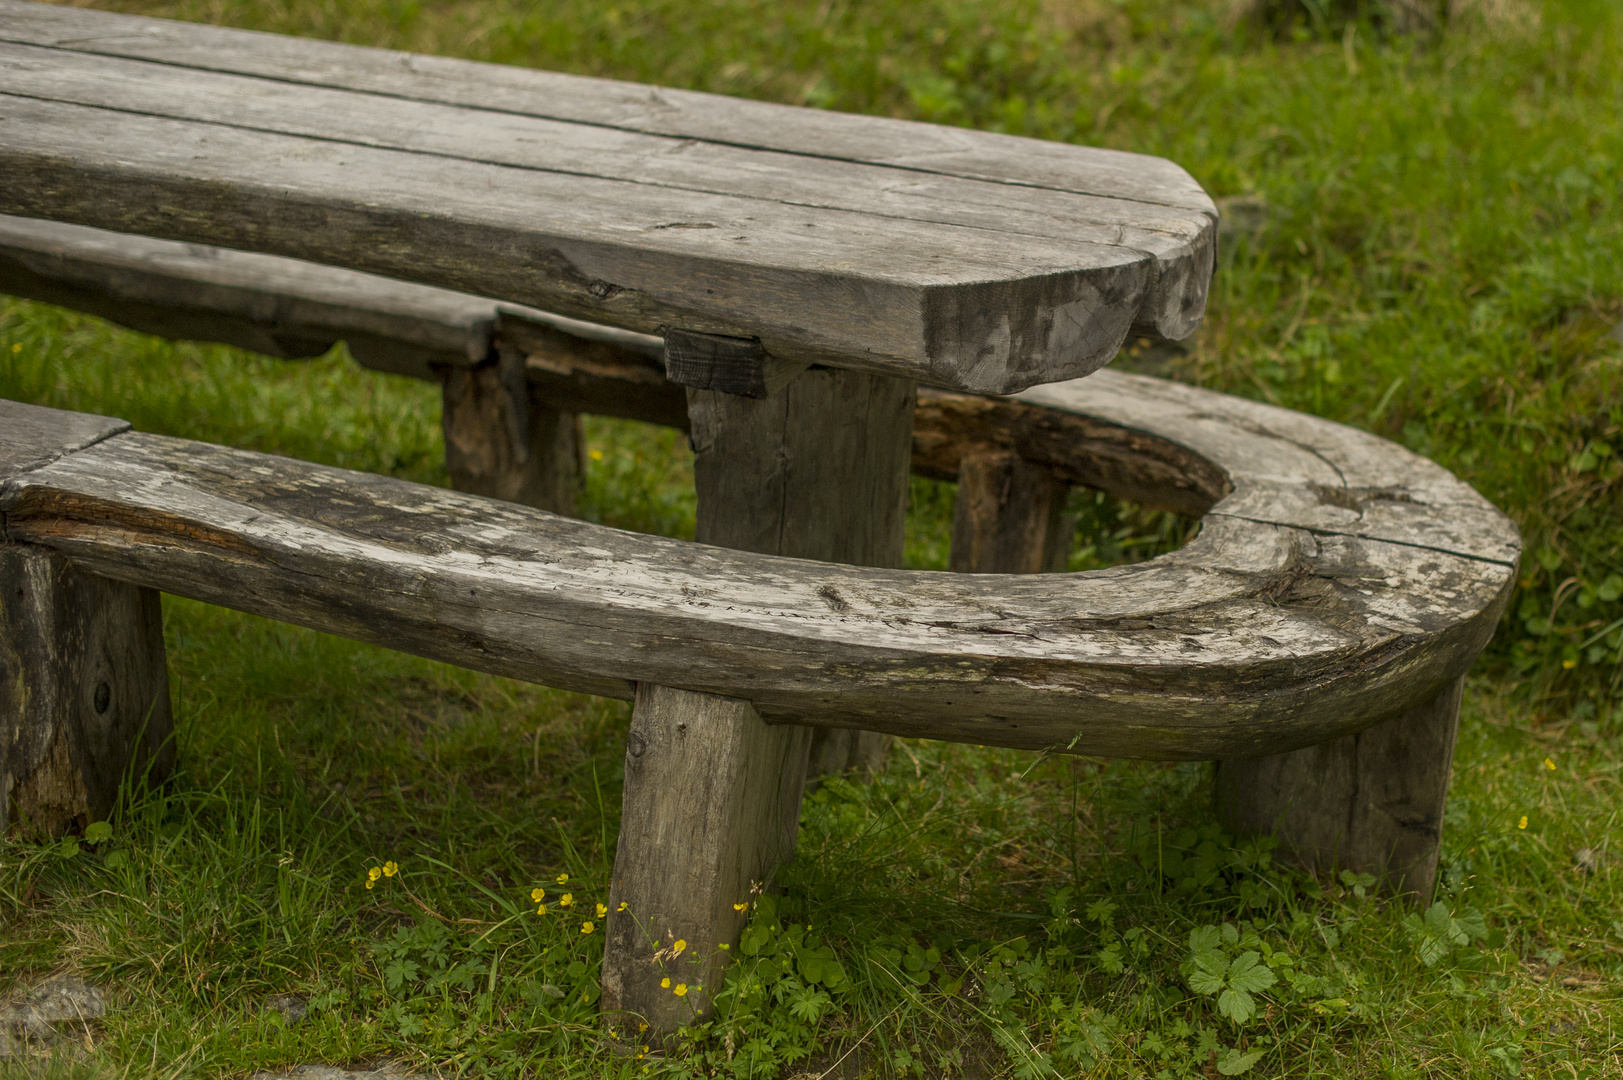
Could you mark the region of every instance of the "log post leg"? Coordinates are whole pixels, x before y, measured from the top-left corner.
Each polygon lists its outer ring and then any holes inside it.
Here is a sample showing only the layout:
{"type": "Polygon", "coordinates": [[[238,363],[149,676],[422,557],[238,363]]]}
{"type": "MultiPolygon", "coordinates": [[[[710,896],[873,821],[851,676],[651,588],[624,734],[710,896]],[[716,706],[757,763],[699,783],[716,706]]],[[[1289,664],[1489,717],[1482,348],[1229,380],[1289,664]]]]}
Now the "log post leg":
{"type": "Polygon", "coordinates": [[[626,759],[625,795],[606,934],[601,1006],[620,1027],[640,1016],[658,1037],[709,1012],[710,998],[720,987],[724,968],[744,926],[751,890],[768,881],[776,867],[793,855],[810,730],[794,725],[766,725],[745,700],[644,684],[638,688],[626,759]]]}
{"type": "MultiPolygon", "coordinates": [[[[820,368],[804,372],[764,400],[709,390],[688,390],[698,503],[697,541],[739,549],[863,566],[900,567],[902,558],[916,388],[912,381],[852,371],[820,368]]],[[[813,778],[853,771],[870,774],[880,768],[890,744],[889,736],[857,730],[819,729],[813,731],[808,770],[813,778]]]]}
{"type": "Polygon", "coordinates": [[[442,423],[453,489],[513,501],[566,516],[576,516],[582,475],[580,426],[577,414],[555,410],[534,399],[526,383],[522,355],[504,348],[496,362],[477,367],[449,369],[444,377],[442,423]]]}
{"type": "Polygon", "coordinates": [[[1435,883],[1443,812],[1456,736],[1463,683],[1457,679],[1432,700],[1356,734],[1313,747],[1262,758],[1219,761],[1214,792],[1220,821],[1232,834],[1277,832],[1286,854],[1314,870],[1346,869],[1375,875],[1384,890],[1425,902],[1435,883]]]}
{"type": "MultiPolygon", "coordinates": [[[[627,758],[623,822],[616,856],[603,969],[603,1008],[641,1015],[657,1036],[706,1013],[728,955],[719,945],[736,945],[746,912],[736,910],[754,882],[767,883],[776,867],[791,856],[812,733],[801,726],[764,724],[745,701],[645,686],[639,688],[627,758]],[[685,940],[698,962],[669,952],[676,939],[685,940]],[[671,991],[681,981],[706,988],[678,999],[671,991]]],[[[783,555],[876,566],[900,565],[915,394],[912,382],[850,371],[813,369],[756,398],[706,389],[688,389],[699,506],[697,538],[700,542],[783,555]]],[[[859,733],[822,757],[841,768],[873,761],[885,746],[885,737],[859,733]]]]}
{"type": "Polygon", "coordinates": [[[0,833],[21,829],[57,835],[107,818],[116,804],[119,786],[127,778],[162,780],[173,767],[172,725],[159,593],[81,572],[53,553],[20,544],[0,546],[0,833]]]}
{"type": "Polygon", "coordinates": [[[957,573],[1034,573],[1064,570],[1069,553],[1068,520],[1064,512],[1068,486],[1046,467],[1030,463],[1008,450],[967,453],[961,457],[949,569],[957,573]]]}

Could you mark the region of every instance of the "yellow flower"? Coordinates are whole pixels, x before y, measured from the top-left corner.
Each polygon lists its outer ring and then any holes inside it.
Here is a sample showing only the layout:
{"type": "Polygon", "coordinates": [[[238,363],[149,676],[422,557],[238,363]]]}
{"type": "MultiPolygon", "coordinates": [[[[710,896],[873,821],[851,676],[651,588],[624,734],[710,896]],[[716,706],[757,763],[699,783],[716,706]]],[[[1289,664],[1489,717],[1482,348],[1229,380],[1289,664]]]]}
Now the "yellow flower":
{"type": "Polygon", "coordinates": [[[21,343],[14,343],[11,348],[12,354],[17,354],[22,351],[22,347],[21,343]]]}
{"type": "Polygon", "coordinates": [[[679,983],[674,987],[673,992],[676,996],[681,997],[685,996],[688,991],[687,985],[683,983],[679,983]]]}
{"type": "Polygon", "coordinates": [[[668,976],[662,979],[660,984],[661,988],[669,988],[671,985],[671,981],[668,976]]]}
{"type": "Polygon", "coordinates": [[[530,892],[532,902],[540,903],[544,898],[546,894],[543,888],[537,887],[530,892]]]}
{"type": "Polygon", "coordinates": [[[606,905],[602,903],[597,903],[595,907],[596,914],[599,919],[605,918],[608,912],[608,909],[606,905]]]}
{"type": "Polygon", "coordinates": [[[616,909],[618,913],[619,912],[624,912],[627,908],[628,905],[626,901],[621,901],[616,909]]]}
{"type": "Polygon", "coordinates": [[[375,882],[380,878],[382,871],[380,867],[374,866],[368,869],[367,876],[369,882],[375,882]]]}
{"type": "Polygon", "coordinates": [[[566,908],[573,906],[573,898],[572,893],[564,893],[558,902],[559,906],[566,908]]]}
{"type": "Polygon", "coordinates": [[[685,939],[677,939],[672,946],[672,956],[678,956],[684,952],[687,946],[685,939]]]}
{"type": "MultiPolygon", "coordinates": [[[[648,1024],[645,1022],[640,1022],[638,1025],[638,1030],[639,1034],[645,1032],[648,1028],[648,1024]]],[[[646,1050],[647,1048],[643,1048],[646,1050]]]]}
{"type": "Polygon", "coordinates": [[[545,914],[547,910],[546,904],[538,904],[537,909],[537,914],[545,914]]]}
{"type": "Polygon", "coordinates": [[[1577,664],[1577,659],[1569,658],[1563,660],[1562,667],[1569,670],[1575,668],[1577,664]]]}
{"type": "Polygon", "coordinates": [[[588,935],[594,932],[595,928],[595,924],[591,921],[584,921],[581,925],[581,934],[588,935]]]}
{"type": "Polygon", "coordinates": [[[1518,829],[1527,829],[1529,818],[1525,815],[1520,818],[1518,825],[1518,829]]]}
{"type": "Polygon", "coordinates": [[[737,912],[741,912],[747,909],[748,905],[747,903],[738,903],[733,905],[734,910],[737,912]]]}
{"type": "Polygon", "coordinates": [[[556,879],[557,884],[566,884],[569,879],[569,875],[566,873],[561,873],[556,879]]]}
{"type": "Polygon", "coordinates": [[[592,461],[602,461],[604,456],[603,452],[599,449],[593,449],[588,452],[592,461]]]}
{"type": "Polygon", "coordinates": [[[374,888],[375,884],[375,879],[369,879],[366,883],[366,888],[369,890],[374,888]]]}
{"type": "Polygon", "coordinates": [[[1551,757],[1546,757],[1544,760],[1544,765],[1548,770],[1555,771],[1557,767],[1556,764],[1551,757]]]}
{"type": "Polygon", "coordinates": [[[394,877],[398,872],[398,866],[396,862],[392,861],[386,861],[382,868],[383,877],[394,877]]]}

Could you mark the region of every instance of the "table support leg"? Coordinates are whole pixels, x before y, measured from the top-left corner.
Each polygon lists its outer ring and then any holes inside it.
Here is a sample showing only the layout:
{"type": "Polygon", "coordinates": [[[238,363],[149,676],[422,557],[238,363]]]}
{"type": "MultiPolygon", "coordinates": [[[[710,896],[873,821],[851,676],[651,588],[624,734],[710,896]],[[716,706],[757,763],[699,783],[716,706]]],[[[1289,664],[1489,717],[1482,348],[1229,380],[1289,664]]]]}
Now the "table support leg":
{"type": "Polygon", "coordinates": [[[0,552],[0,696],[0,834],[16,829],[58,835],[107,818],[116,806],[120,784],[128,778],[162,780],[173,767],[172,725],[159,593],[78,571],[59,555],[22,545],[5,545],[0,552]]]}
{"type": "Polygon", "coordinates": [[[1430,897],[1435,883],[1443,812],[1457,730],[1463,682],[1460,678],[1432,700],[1356,734],[1324,744],[1270,757],[1219,761],[1215,789],[1218,815],[1225,828],[1236,834],[1277,832],[1286,854],[1313,870],[1347,869],[1376,876],[1384,890],[1423,902],[1430,897]]]}
{"type": "Polygon", "coordinates": [[[626,758],[625,796],[606,927],[602,1009],[629,1038],[640,1016],[656,1039],[706,1014],[745,923],[749,898],[794,851],[810,730],[794,725],[767,725],[745,700],[643,684],[638,687],[626,758]]]}
{"type": "Polygon", "coordinates": [[[578,415],[549,408],[533,399],[525,380],[522,357],[504,353],[500,361],[479,367],[452,369],[444,375],[442,420],[451,482],[455,490],[513,501],[566,516],[576,516],[581,479],[581,439],[578,415]]]}
{"type": "Polygon", "coordinates": [[[1065,507],[1068,486],[1047,467],[1027,462],[1011,451],[997,450],[980,453],[967,453],[961,458],[949,570],[962,573],[1030,573],[1064,571],[1069,553],[1065,507]]]}
{"type": "MultiPolygon", "coordinates": [[[[813,732],[801,726],[763,723],[746,701],[644,685],[639,687],[628,751],[621,834],[616,854],[612,906],[607,932],[602,1002],[605,1013],[639,1014],[657,1038],[707,1012],[729,954],[718,946],[735,947],[747,913],[735,910],[755,883],[765,884],[792,852],[813,732]],[[678,999],[671,990],[680,982],[706,988],[678,999]],[[682,957],[668,953],[676,938],[689,943],[682,957]]],[[[697,539],[701,542],[761,552],[874,566],[897,566],[901,561],[915,388],[910,381],[849,371],[812,369],[758,400],[712,390],[688,389],[699,506],[697,539]]],[[[862,733],[838,747],[823,741],[821,759],[840,771],[881,754],[886,737],[862,733]]]]}
{"type": "MultiPolygon", "coordinates": [[[[762,400],[709,390],[688,389],[698,503],[697,541],[745,550],[865,566],[899,567],[902,557],[916,388],[913,381],[846,370],[813,368],[762,400]]],[[[881,765],[891,743],[888,736],[863,731],[819,729],[813,733],[809,769],[811,777],[848,772],[871,773],[881,765]]]]}

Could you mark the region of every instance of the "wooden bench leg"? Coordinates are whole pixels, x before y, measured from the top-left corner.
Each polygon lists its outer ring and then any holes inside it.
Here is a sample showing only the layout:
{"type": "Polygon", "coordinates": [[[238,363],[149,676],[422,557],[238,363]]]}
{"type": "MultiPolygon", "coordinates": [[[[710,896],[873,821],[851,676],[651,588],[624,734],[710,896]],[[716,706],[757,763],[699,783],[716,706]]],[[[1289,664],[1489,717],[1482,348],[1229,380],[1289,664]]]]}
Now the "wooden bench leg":
{"type": "Polygon", "coordinates": [[[645,684],[639,686],[627,748],[625,794],[606,933],[601,1005],[616,1026],[635,1028],[636,1017],[649,1024],[657,1038],[705,1014],[747,918],[751,891],[769,880],[776,867],[793,856],[810,730],[796,725],[766,725],[748,701],[645,684]]]}
{"type": "MultiPolygon", "coordinates": [[[[792,851],[812,732],[801,726],[763,723],[746,701],[640,686],[628,749],[622,827],[616,855],[612,908],[606,933],[603,1008],[641,1015],[657,1036],[706,1013],[729,954],[718,946],[735,947],[747,913],[737,909],[754,883],[766,883],[792,851]],[[701,960],[689,967],[688,956],[652,958],[678,938],[701,960]],[[706,989],[680,998],[658,983],[665,977],[706,989]]],[[[915,394],[912,382],[857,372],[813,369],[758,400],[711,390],[688,390],[698,496],[699,542],[805,558],[879,566],[900,565],[915,394]]],[[[888,738],[861,733],[831,752],[824,740],[823,758],[841,769],[875,759],[888,738]]]]}
{"type": "Polygon", "coordinates": [[[961,458],[949,570],[964,573],[1033,573],[1065,570],[1069,552],[1065,506],[1068,486],[1047,467],[1027,462],[1011,451],[995,450],[966,454],[961,458]]]}
{"type": "Polygon", "coordinates": [[[1284,754],[1260,758],[1219,761],[1215,789],[1218,814],[1224,827],[1235,834],[1277,832],[1285,852],[1311,870],[1345,869],[1376,875],[1384,890],[1426,901],[1435,883],[1443,812],[1456,736],[1464,679],[1454,681],[1436,698],[1352,736],[1284,754]]]}
{"type": "Polygon", "coordinates": [[[58,555],[24,545],[0,545],[0,720],[0,833],[20,828],[56,835],[108,818],[116,803],[120,784],[127,777],[164,779],[173,767],[172,725],[159,593],[77,571],[58,555]]]}
{"type": "Polygon", "coordinates": [[[442,420],[451,484],[456,490],[518,502],[565,516],[576,516],[581,482],[581,439],[578,415],[549,408],[533,399],[526,383],[522,357],[504,350],[500,361],[475,368],[456,368],[445,372],[442,420]]]}

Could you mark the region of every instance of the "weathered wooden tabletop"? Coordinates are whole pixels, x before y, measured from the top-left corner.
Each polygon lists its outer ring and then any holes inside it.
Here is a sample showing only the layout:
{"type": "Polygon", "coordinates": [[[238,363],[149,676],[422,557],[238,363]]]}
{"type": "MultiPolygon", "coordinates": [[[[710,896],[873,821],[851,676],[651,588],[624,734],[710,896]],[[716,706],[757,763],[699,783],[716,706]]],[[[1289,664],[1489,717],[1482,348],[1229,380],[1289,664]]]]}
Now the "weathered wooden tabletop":
{"type": "Polygon", "coordinates": [[[770,356],[881,372],[978,392],[1005,392],[1086,374],[1105,364],[1130,331],[1180,339],[1199,323],[1215,256],[1216,208],[1180,167],[1154,157],[881,118],[846,115],[631,84],[50,5],[0,0],[0,211],[312,260],[475,293],[644,332],[678,330],[758,339],[770,356]]]}

